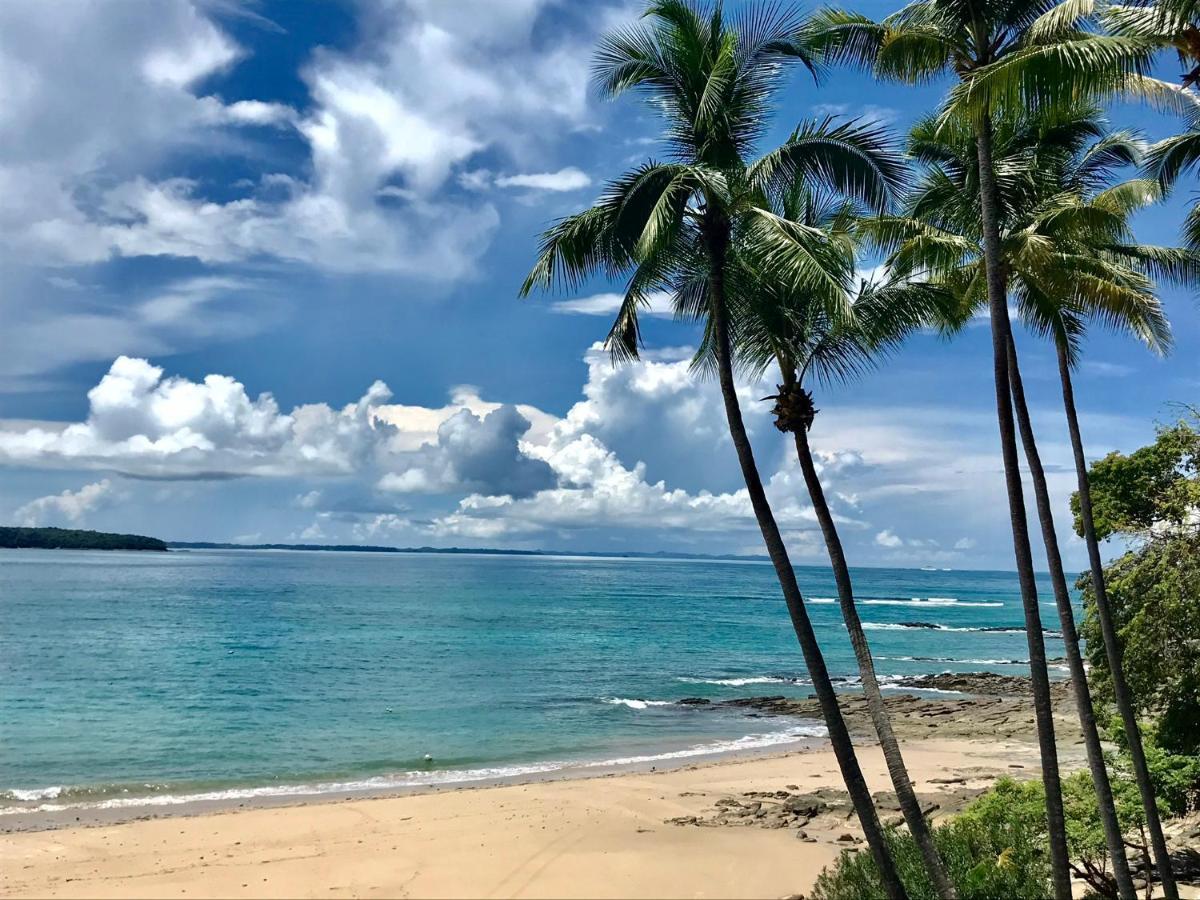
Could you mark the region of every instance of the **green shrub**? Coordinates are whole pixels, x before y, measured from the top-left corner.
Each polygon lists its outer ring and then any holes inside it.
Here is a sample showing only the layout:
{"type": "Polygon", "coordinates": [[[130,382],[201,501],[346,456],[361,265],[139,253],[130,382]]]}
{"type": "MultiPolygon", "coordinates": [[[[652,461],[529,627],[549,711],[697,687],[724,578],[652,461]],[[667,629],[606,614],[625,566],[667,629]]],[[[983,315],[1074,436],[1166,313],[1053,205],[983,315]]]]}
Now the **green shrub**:
{"type": "MultiPolygon", "coordinates": [[[[1037,900],[1050,895],[1049,870],[1045,852],[1044,804],[1039,785],[1023,785],[1003,778],[995,788],[950,822],[934,829],[935,843],[962,900],[990,900],[997,897],[1037,900]]],[[[870,852],[845,851],[834,865],[820,874],[811,894],[815,900],[866,900],[884,896],[870,852]]],[[[917,848],[907,831],[891,830],[886,838],[909,896],[915,900],[938,897],[926,874],[917,848]]]]}
{"type": "Polygon", "coordinates": [[[1155,729],[1144,729],[1143,734],[1145,755],[1150,775],[1160,807],[1172,814],[1180,815],[1200,809],[1200,755],[1193,753],[1173,753],[1160,746],[1155,729]]]}

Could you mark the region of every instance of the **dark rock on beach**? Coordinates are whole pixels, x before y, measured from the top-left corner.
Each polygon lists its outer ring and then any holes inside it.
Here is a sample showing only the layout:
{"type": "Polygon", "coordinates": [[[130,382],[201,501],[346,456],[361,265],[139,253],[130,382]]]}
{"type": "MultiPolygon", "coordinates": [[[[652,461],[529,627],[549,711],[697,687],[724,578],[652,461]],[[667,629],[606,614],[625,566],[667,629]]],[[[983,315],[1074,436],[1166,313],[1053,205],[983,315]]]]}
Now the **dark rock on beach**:
{"type": "MultiPolygon", "coordinates": [[[[993,739],[998,738],[1033,741],[1036,733],[1028,677],[987,673],[945,673],[935,675],[913,676],[900,686],[918,690],[946,692],[941,697],[891,693],[885,696],[885,704],[899,737],[938,737],[952,739],[993,739]]],[[[711,702],[705,706],[712,709],[732,708],[763,716],[795,716],[821,722],[823,716],[814,697],[799,699],[773,695],[711,702]]],[[[1052,698],[1055,705],[1056,727],[1063,740],[1074,740],[1078,735],[1078,724],[1074,714],[1068,680],[1052,682],[1052,698]]],[[[864,695],[847,690],[837,697],[852,733],[872,737],[873,729],[864,695]]]]}

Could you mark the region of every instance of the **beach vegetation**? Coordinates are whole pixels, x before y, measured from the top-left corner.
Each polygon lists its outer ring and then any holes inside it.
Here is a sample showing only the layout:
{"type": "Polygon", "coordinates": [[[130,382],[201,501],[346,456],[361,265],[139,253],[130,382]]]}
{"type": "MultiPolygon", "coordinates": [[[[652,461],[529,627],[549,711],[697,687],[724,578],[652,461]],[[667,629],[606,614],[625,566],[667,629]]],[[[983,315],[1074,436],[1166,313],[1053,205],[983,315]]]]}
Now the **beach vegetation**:
{"type": "MultiPolygon", "coordinates": [[[[1020,782],[1004,777],[957,816],[933,830],[935,840],[961,898],[1040,898],[1050,895],[1050,873],[1046,847],[1045,787],[1038,781],[1020,782]]],[[[1090,773],[1080,770],[1062,781],[1071,875],[1088,886],[1091,896],[1118,897],[1101,809],[1090,773]]],[[[879,895],[871,858],[851,850],[842,853],[838,861],[819,876],[813,892],[813,900],[864,900],[879,895]]],[[[1123,838],[1143,867],[1151,857],[1145,819],[1137,786],[1126,769],[1116,764],[1113,770],[1124,774],[1112,782],[1123,838]]],[[[888,831],[889,844],[910,898],[936,897],[916,861],[913,841],[906,831],[895,829],[888,831]]]]}
{"type": "MultiPolygon", "coordinates": [[[[1038,783],[1021,784],[1005,778],[953,820],[934,829],[934,840],[960,898],[964,900],[991,900],[1002,897],[1018,900],[1041,900],[1050,894],[1051,884],[1046,848],[1044,796],[1038,783]]],[[[879,896],[878,878],[871,859],[866,855],[849,849],[818,877],[811,894],[813,900],[865,900],[879,896]]],[[[909,897],[919,900],[938,896],[920,863],[920,856],[909,832],[894,828],[888,832],[888,840],[909,897]]]]}
{"type": "MultiPolygon", "coordinates": [[[[1200,643],[1200,478],[1200,421],[1192,410],[1176,422],[1159,428],[1155,442],[1127,455],[1113,453],[1094,463],[1089,472],[1099,534],[1129,540],[1134,546],[1104,569],[1104,585],[1114,632],[1122,650],[1120,670],[1145,737],[1145,760],[1155,789],[1168,809],[1177,813],[1195,809],[1200,791],[1200,656],[1195,652],[1200,643]]],[[[1085,611],[1083,634],[1088,641],[1092,683],[1101,698],[1112,699],[1120,685],[1099,638],[1103,626],[1095,586],[1089,578],[1079,580],[1085,611]]],[[[1124,718],[1112,717],[1108,729],[1126,754],[1134,750],[1124,718]]]]}
{"type": "MultiPolygon", "coordinates": [[[[1200,653],[1200,531],[1200,417],[1190,408],[1176,422],[1159,427],[1154,442],[1128,454],[1113,453],[1093,463],[1087,474],[1098,537],[1115,537],[1132,543],[1131,549],[1104,568],[1098,594],[1096,580],[1085,576],[1078,581],[1085,612],[1081,633],[1087,641],[1092,687],[1103,701],[1114,700],[1122,690],[1132,706],[1133,740],[1128,715],[1113,715],[1107,723],[1110,734],[1133,765],[1141,748],[1149,780],[1164,807],[1174,813],[1193,811],[1200,799],[1200,653]],[[1107,626],[1120,649],[1119,666],[1115,671],[1102,635],[1107,626]],[[1103,619],[1099,597],[1107,598],[1108,622],[1103,619]],[[1140,735],[1145,749],[1134,742],[1140,735]]],[[[1072,497],[1078,531],[1085,527],[1083,492],[1072,497]]]]}

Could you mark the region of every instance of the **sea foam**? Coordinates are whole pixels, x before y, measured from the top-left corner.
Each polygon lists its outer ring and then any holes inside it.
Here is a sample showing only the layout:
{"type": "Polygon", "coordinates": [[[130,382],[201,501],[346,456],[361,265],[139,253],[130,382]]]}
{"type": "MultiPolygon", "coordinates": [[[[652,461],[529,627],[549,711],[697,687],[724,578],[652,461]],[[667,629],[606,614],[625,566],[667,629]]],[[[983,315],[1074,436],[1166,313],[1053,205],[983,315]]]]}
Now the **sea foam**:
{"type": "MultiPolygon", "coordinates": [[[[891,598],[885,597],[875,598],[855,598],[856,605],[904,606],[917,607],[1003,607],[1004,603],[1000,601],[966,601],[951,597],[931,597],[891,598]]],[[[823,597],[811,597],[807,602],[813,604],[826,605],[838,602],[835,598],[823,597]]]]}
{"type": "Polygon", "coordinates": [[[651,707],[667,706],[674,705],[675,701],[667,700],[652,700],[624,698],[615,697],[613,698],[601,698],[603,703],[614,705],[619,705],[634,709],[645,709],[651,707]]]}
{"type": "MultiPolygon", "coordinates": [[[[557,772],[584,772],[597,769],[627,767],[656,762],[727,754],[792,744],[827,735],[824,725],[796,725],[781,731],[749,734],[739,738],[692,745],[683,749],[586,761],[549,761],[542,763],[457,770],[411,771],[356,780],[238,788],[201,792],[114,797],[99,801],[72,803],[43,803],[36,806],[0,806],[0,816],[88,809],[98,810],[177,806],[186,804],[212,802],[217,803],[268,798],[311,797],[333,794],[353,794],[511,779],[557,772]]],[[[57,787],[22,791],[8,790],[0,795],[28,801],[55,798],[67,789],[57,787]],[[18,798],[18,792],[27,796],[18,798]]]]}

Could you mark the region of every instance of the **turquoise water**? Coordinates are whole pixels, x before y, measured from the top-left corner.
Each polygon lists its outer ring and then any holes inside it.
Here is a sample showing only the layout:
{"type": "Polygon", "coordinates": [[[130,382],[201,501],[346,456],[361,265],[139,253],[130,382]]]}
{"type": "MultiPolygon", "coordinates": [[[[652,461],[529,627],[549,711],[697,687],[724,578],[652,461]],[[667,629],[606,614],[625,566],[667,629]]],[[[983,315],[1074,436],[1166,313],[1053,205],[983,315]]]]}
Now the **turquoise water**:
{"type": "MultiPolygon", "coordinates": [[[[739,562],[292,552],[200,551],[154,554],[0,550],[0,810],[175,802],[184,797],[232,797],[459,781],[591,763],[642,762],[779,743],[823,732],[817,724],[675,705],[676,699],[807,693],[803,663],[769,564],[739,562]]],[[[884,680],[929,671],[1021,671],[1026,652],[1016,580],[1012,573],[863,569],[853,573],[870,639],[884,680]],[[919,620],[939,629],[898,627],[919,620]]],[[[856,670],[826,569],[802,568],[797,570],[832,673],[850,680],[856,670]]],[[[1043,608],[1045,625],[1057,627],[1052,608],[1043,608]]],[[[1050,639],[1047,652],[1057,657],[1062,644],[1050,639]]]]}

